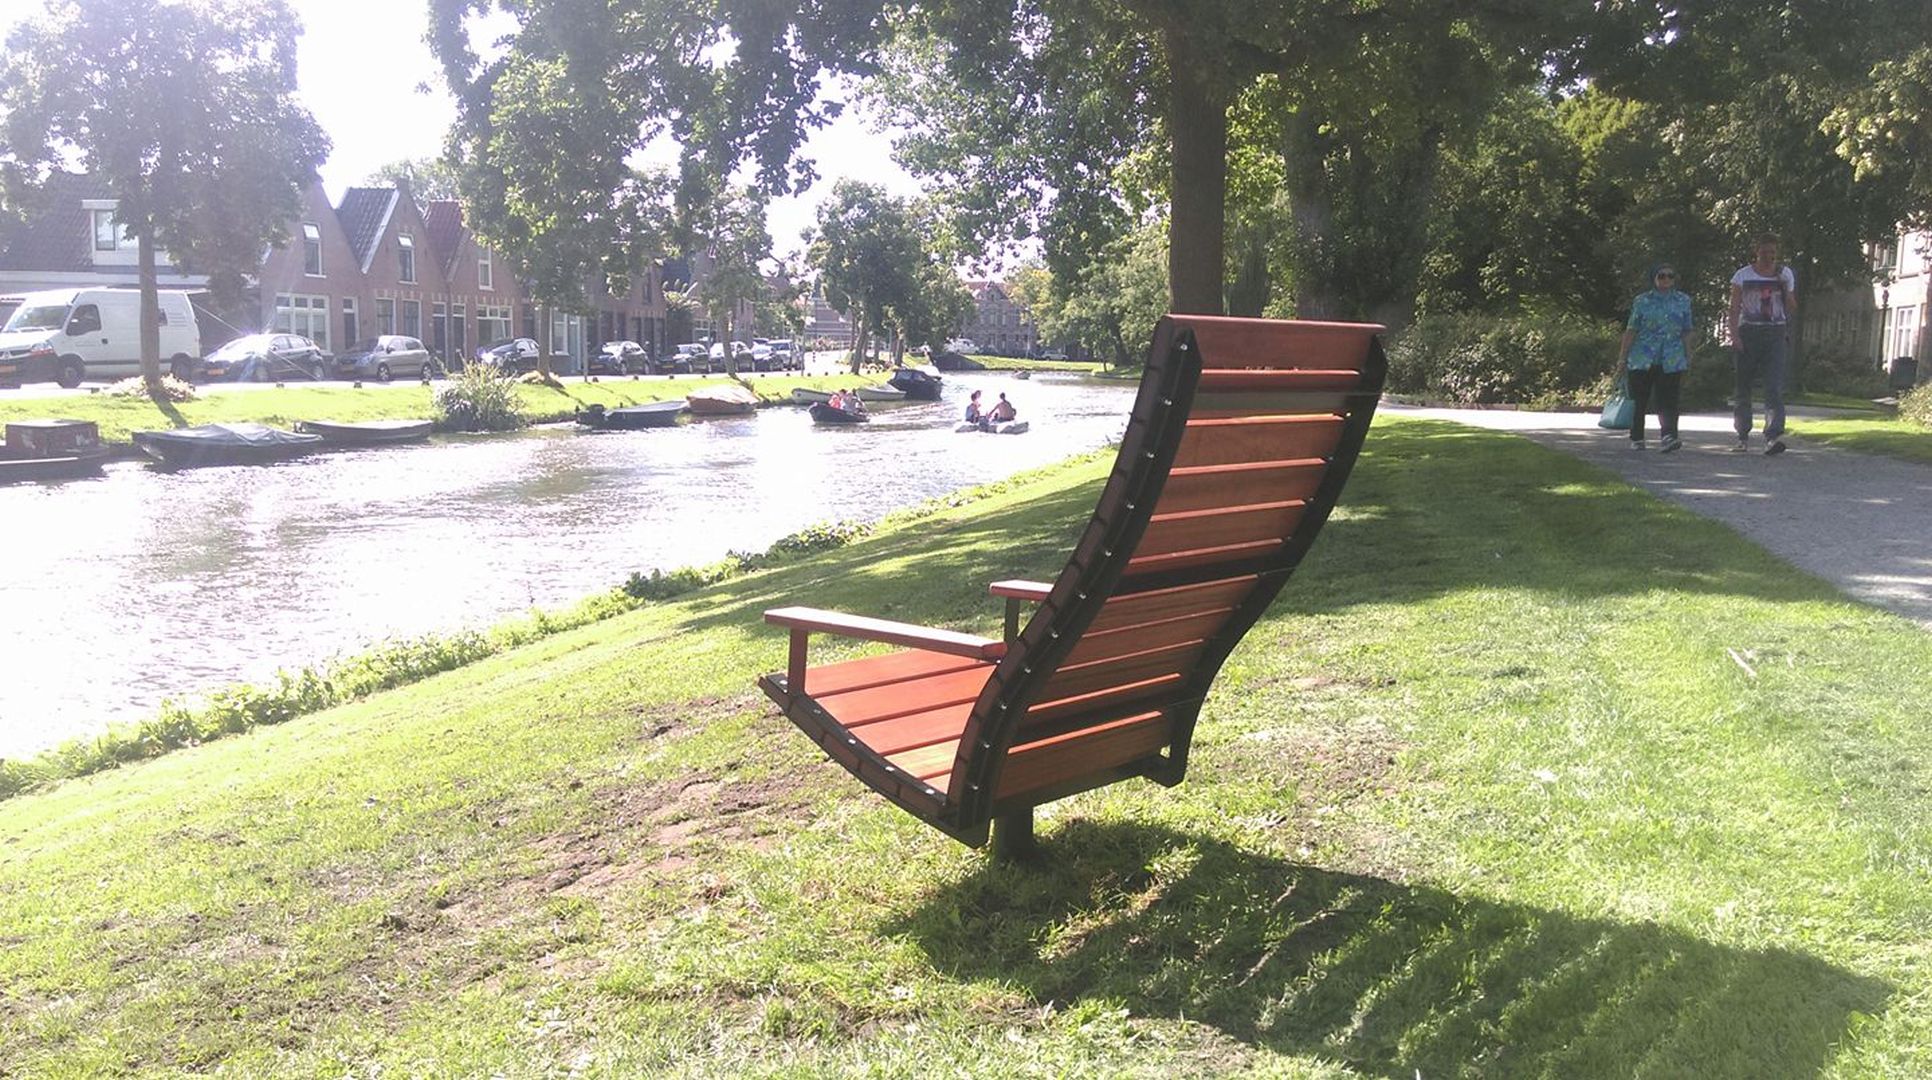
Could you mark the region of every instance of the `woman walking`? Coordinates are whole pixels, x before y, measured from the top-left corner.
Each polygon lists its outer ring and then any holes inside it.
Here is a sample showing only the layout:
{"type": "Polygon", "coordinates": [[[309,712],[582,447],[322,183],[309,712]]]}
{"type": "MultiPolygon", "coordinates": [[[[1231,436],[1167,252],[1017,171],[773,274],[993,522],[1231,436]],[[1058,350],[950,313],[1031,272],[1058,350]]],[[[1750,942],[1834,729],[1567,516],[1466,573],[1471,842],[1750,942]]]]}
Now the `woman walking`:
{"type": "Polygon", "coordinates": [[[1691,303],[1688,295],[1676,289],[1677,274],[1670,264],[1660,264],[1651,272],[1652,289],[1636,297],[1620,345],[1619,364],[1626,375],[1634,410],[1630,433],[1631,449],[1645,449],[1645,414],[1654,394],[1662,452],[1669,453],[1681,448],[1678,429],[1681,382],[1688,365],[1692,331],[1691,303]]]}

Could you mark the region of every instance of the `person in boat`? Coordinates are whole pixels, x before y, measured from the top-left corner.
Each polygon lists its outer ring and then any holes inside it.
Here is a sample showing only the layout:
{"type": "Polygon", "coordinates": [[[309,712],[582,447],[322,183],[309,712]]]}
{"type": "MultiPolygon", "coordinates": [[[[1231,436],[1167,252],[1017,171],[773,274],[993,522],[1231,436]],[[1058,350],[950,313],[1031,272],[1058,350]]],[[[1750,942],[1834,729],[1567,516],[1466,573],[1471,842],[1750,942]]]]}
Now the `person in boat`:
{"type": "Polygon", "coordinates": [[[838,406],[842,411],[856,415],[865,413],[865,407],[864,403],[855,390],[848,389],[841,391],[841,402],[838,406]]]}
{"type": "Polygon", "coordinates": [[[828,400],[827,404],[834,409],[845,410],[846,391],[843,389],[835,389],[828,400]]]}
{"type": "Polygon", "coordinates": [[[1010,422],[1016,418],[1016,409],[1008,399],[1006,394],[1001,392],[997,403],[986,413],[982,422],[983,426],[990,426],[1010,422]]]}
{"type": "Polygon", "coordinates": [[[981,391],[976,390],[971,392],[968,405],[965,410],[964,419],[965,423],[978,424],[984,420],[984,413],[980,404],[981,391]]]}

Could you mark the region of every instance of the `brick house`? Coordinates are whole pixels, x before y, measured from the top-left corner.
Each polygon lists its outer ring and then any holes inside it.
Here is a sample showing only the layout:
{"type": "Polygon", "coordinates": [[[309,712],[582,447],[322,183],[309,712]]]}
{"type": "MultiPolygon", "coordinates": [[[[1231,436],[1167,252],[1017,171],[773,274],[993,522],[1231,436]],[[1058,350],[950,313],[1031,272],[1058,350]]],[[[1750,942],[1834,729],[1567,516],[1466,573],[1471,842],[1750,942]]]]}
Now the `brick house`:
{"type": "Polygon", "coordinates": [[[357,305],[361,338],[392,333],[417,338],[434,347],[430,306],[449,294],[444,268],[431,252],[428,225],[406,186],[386,188],[354,187],[348,190],[336,211],[359,264],[362,278],[361,302],[357,305]]]}
{"type": "Polygon", "coordinates": [[[1873,283],[1819,292],[1807,306],[1800,281],[1801,330],[1808,353],[1831,352],[1861,359],[1881,368],[1896,357],[1916,360],[1918,381],[1932,380],[1925,332],[1932,309],[1932,231],[1900,230],[1895,237],[1870,249],[1873,283]]]}
{"type": "Polygon", "coordinates": [[[975,310],[963,331],[982,351],[999,355],[1028,356],[1036,351],[1039,343],[1036,329],[1018,304],[1009,297],[1002,283],[991,281],[971,281],[964,283],[975,300],[975,310]]]}
{"type": "Polygon", "coordinates": [[[265,328],[308,336],[325,350],[347,349],[368,332],[359,319],[366,303],[360,261],[319,181],[312,181],[304,191],[301,216],[290,225],[290,242],[266,252],[258,279],[259,313],[248,329],[265,328]]]}

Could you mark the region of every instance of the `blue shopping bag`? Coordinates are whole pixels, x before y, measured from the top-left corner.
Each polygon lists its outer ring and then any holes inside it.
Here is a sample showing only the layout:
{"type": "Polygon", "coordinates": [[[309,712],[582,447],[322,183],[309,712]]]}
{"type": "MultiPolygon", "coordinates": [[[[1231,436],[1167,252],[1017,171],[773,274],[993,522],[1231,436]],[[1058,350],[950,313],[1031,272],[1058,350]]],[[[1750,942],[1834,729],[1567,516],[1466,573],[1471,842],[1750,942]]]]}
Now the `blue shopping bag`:
{"type": "Polygon", "coordinates": [[[1598,422],[1600,427],[1615,430],[1630,430],[1634,421],[1635,402],[1628,394],[1626,381],[1620,378],[1613,392],[1604,405],[1598,422]]]}

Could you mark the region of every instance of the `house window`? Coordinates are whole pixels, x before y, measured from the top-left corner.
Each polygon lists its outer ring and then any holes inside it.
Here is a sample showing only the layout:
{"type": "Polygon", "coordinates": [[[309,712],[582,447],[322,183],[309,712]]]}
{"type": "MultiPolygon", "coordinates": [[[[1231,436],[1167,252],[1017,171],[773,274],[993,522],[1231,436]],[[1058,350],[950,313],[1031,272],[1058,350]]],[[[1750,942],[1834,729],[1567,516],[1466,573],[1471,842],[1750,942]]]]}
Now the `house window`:
{"type": "Polygon", "coordinates": [[[478,288],[485,290],[493,290],[493,258],[491,252],[486,249],[479,249],[477,274],[478,278],[478,288]]]}
{"type": "Polygon", "coordinates": [[[346,297],[342,300],[343,324],[343,340],[346,346],[352,346],[359,341],[357,313],[355,299],[346,297]]]}
{"type": "Polygon", "coordinates": [[[396,333],[395,322],[395,301],[390,298],[380,298],[376,300],[377,326],[377,335],[392,335],[396,333]]]}
{"type": "Polygon", "coordinates": [[[432,305],[431,337],[433,354],[446,355],[448,343],[448,330],[446,309],[444,303],[438,302],[432,305]]]}
{"type": "Polygon", "coordinates": [[[1892,309],[1890,331],[1887,337],[1887,351],[1885,359],[1900,357],[1915,357],[1917,353],[1919,332],[1919,308],[1914,305],[1903,305],[1892,309]]]}
{"type": "Polygon", "coordinates": [[[111,252],[119,250],[121,243],[121,231],[117,226],[114,219],[115,210],[110,209],[95,209],[90,212],[92,220],[93,250],[97,252],[111,252]]]}
{"type": "Polygon", "coordinates": [[[406,300],[401,302],[401,328],[400,332],[403,336],[421,338],[421,302],[416,300],[406,300]]]}
{"type": "Polygon", "coordinates": [[[398,237],[399,257],[399,281],[406,283],[416,283],[415,260],[413,238],[408,235],[402,235],[398,237]]]}
{"type": "Polygon", "coordinates": [[[276,296],[271,329],[277,332],[299,334],[309,338],[322,348],[328,348],[328,313],[329,301],[326,296],[280,294],[276,296]]]}
{"type": "Polygon", "coordinates": [[[322,253],[320,231],[317,225],[309,223],[302,223],[304,272],[309,276],[322,276],[322,253]]]}
{"type": "Polygon", "coordinates": [[[511,309],[507,306],[478,306],[478,335],[480,344],[489,344],[511,337],[511,309]]]}

